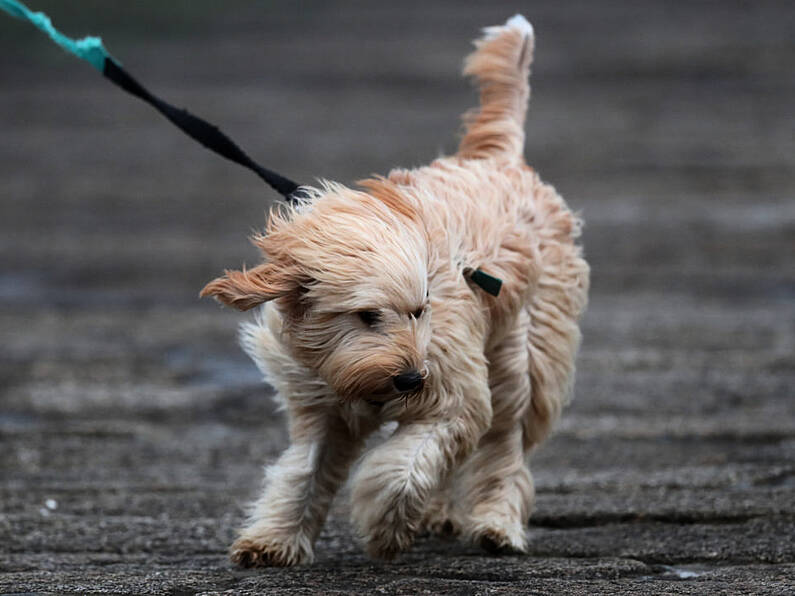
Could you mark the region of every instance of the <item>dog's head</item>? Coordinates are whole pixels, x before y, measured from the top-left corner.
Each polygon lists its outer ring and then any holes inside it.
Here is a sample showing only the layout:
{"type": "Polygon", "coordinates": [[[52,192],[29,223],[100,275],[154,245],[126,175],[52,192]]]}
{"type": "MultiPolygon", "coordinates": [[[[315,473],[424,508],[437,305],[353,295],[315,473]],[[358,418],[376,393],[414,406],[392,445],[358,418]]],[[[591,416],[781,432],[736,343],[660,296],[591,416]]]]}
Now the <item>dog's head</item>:
{"type": "Polygon", "coordinates": [[[426,375],[425,352],[430,336],[430,309],[428,297],[428,244],[415,202],[385,180],[372,180],[364,183],[369,193],[329,184],[320,197],[297,207],[272,211],[267,233],[252,239],[266,257],[266,262],[251,269],[229,272],[205,286],[200,295],[211,295],[223,303],[245,311],[273,299],[282,314],[284,337],[296,359],[320,373],[342,399],[385,400],[398,395],[420,392],[426,375]]]}

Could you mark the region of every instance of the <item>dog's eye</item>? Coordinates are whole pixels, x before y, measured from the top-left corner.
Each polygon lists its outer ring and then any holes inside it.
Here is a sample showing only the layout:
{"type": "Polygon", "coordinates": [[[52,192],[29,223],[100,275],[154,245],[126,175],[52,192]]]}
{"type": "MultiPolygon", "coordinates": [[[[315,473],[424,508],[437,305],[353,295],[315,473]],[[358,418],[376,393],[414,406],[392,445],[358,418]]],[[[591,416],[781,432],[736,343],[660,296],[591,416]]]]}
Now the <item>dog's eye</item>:
{"type": "Polygon", "coordinates": [[[381,318],[380,314],[375,311],[366,310],[362,311],[358,311],[357,314],[360,320],[369,327],[371,327],[380,322],[381,318]]]}

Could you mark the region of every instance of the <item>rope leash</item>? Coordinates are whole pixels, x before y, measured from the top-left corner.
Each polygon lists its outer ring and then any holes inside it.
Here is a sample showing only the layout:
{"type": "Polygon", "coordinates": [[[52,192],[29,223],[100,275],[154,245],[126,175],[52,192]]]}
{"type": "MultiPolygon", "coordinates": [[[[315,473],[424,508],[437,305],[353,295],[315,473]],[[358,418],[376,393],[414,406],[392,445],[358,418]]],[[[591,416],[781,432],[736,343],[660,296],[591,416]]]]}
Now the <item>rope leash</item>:
{"type": "MultiPolygon", "coordinates": [[[[87,36],[76,40],[68,37],[56,29],[47,15],[42,12],[34,12],[17,0],[0,0],[0,8],[13,17],[27,21],[43,32],[56,44],[66,51],[89,63],[106,78],[128,93],[151,105],[166,118],[185,133],[208,149],[254,172],[289,202],[305,198],[306,194],[297,183],[257,163],[217,127],[183,109],[171,105],[150,92],[124,69],[121,63],[108,52],[99,37],[87,36]]],[[[464,273],[471,281],[492,296],[498,296],[503,282],[478,268],[464,273]]]]}

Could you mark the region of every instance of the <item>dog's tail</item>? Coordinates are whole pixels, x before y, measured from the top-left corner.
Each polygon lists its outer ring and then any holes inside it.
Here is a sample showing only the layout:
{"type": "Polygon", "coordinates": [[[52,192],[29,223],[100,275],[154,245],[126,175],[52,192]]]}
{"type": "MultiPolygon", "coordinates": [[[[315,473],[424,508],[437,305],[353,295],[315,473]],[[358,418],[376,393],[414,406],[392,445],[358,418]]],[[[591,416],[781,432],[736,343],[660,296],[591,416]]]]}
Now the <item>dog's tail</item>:
{"type": "Polygon", "coordinates": [[[471,111],[464,115],[466,133],[460,144],[458,155],[465,158],[482,159],[501,155],[510,159],[522,158],[524,146],[524,122],[530,91],[528,79],[534,48],[533,26],[522,16],[518,14],[508,20],[505,25],[486,28],[483,37],[475,42],[476,49],[465,61],[464,74],[475,78],[480,90],[480,108],[471,111]]]}

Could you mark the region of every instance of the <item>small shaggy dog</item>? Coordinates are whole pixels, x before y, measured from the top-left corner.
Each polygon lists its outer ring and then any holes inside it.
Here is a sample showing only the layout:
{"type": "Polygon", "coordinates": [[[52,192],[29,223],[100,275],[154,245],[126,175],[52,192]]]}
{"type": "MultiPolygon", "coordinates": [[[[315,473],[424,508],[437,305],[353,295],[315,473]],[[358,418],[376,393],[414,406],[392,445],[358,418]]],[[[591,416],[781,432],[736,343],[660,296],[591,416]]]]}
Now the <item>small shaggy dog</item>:
{"type": "Polygon", "coordinates": [[[335,494],[363,449],[366,437],[389,420],[398,424],[391,436],[363,456],[352,482],[352,520],[370,555],[388,559],[407,549],[419,532],[453,533],[492,552],[520,552],[526,549],[525,529],[535,493],[526,456],[545,438],[570,393],[580,334],[577,321],[586,304],[589,270],[576,243],[581,223],[553,188],[544,184],[523,159],[525,111],[529,95],[528,75],[534,47],[533,27],[519,14],[502,26],[487,28],[463,70],[479,84],[481,107],[465,116],[466,131],[457,154],[415,170],[393,170],[387,177],[360,181],[361,191],[330,183],[308,190],[309,197],[272,213],[266,234],[253,238],[267,260],[250,270],[232,271],[206,285],[202,293],[243,311],[262,305],[254,322],[242,325],[242,345],[280,395],[288,415],[291,445],[266,472],[266,486],[231,551],[233,561],[245,566],[304,564],[313,560],[313,548],[335,494]],[[483,291],[482,273],[502,281],[501,291],[483,291]]]}

